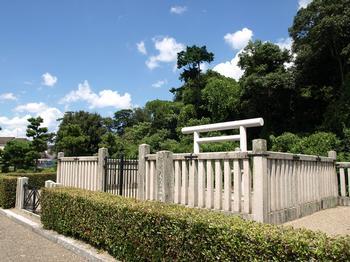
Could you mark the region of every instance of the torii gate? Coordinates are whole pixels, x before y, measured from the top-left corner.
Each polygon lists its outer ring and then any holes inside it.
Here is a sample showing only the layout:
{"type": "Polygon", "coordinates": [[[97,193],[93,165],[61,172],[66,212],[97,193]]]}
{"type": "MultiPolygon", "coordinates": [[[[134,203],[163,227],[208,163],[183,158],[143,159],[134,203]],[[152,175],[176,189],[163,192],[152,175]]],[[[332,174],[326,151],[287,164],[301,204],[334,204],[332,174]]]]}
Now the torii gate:
{"type": "Polygon", "coordinates": [[[200,144],[205,143],[213,142],[234,141],[240,141],[240,149],[243,151],[247,151],[247,133],[246,128],[251,127],[256,127],[263,126],[264,122],[263,118],[255,118],[251,119],[226,122],[211,124],[197,126],[187,127],[182,128],[181,130],[183,134],[189,134],[193,133],[194,138],[194,142],[193,153],[200,153],[200,144]],[[200,138],[200,133],[214,131],[230,130],[233,129],[239,129],[239,135],[231,135],[211,137],[200,138]]]}

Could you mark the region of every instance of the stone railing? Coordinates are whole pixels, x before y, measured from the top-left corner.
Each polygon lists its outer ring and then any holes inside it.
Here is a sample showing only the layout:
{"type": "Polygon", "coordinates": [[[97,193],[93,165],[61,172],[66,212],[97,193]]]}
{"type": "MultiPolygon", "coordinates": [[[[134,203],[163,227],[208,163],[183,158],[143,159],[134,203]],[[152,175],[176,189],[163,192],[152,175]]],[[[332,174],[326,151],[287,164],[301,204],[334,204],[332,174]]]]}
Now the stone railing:
{"type": "Polygon", "coordinates": [[[103,148],[100,148],[97,156],[71,157],[64,157],[64,153],[58,153],[57,164],[57,183],[59,183],[63,186],[74,187],[96,191],[103,191],[104,187],[105,169],[104,170],[105,158],[107,155],[107,149],[103,148]]]}
{"type": "Polygon", "coordinates": [[[149,145],[140,145],[139,154],[138,198],[145,200],[157,200],[186,205],[192,207],[205,208],[227,212],[238,213],[245,217],[258,221],[278,224],[308,215],[321,209],[337,206],[338,202],[338,186],[335,162],[335,151],[329,152],[329,157],[322,157],[272,152],[266,151],[266,141],[259,139],[253,141],[253,150],[244,152],[237,150],[233,152],[224,152],[189,154],[174,154],[168,151],[161,151],[151,155],[149,145]]]}
{"type": "Polygon", "coordinates": [[[338,173],[339,189],[339,204],[342,205],[350,206],[350,162],[337,162],[336,165],[338,173]]]}

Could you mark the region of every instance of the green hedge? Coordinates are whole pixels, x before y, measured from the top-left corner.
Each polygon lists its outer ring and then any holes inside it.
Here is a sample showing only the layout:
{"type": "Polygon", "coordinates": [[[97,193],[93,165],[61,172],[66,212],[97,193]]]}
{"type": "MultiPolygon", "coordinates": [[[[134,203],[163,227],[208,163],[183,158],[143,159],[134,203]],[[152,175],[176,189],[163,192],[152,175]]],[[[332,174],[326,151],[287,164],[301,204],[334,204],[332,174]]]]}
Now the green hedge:
{"type": "Polygon", "coordinates": [[[38,188],[44,187],[45,185],[45,181],[49,180],[56,181],[56,173],[7,173],[6,176],[19,177],[28,177],[29,179],[28,184],[31,186],[38,188]]]}
{"type": "Polygon", "coordinates": [[[6,176],[0,175],[0,207],[5,209],[9,208],[13,208],[15,206],[16,192],[17,178],[15,177],[6,176]]]}
{"type": "Polygon", "coordinates": [[[239,217],[211,211],[189,208],[178,205],[147,201],[138,201],[108,194],[69,188],[55,188],[53,189],[44,189],[42,196],[42,212],[41,219],[45,229],[52,229],[62,234],[75,237],[83,240],[95,246],[106,250],[117,259],[125,261],[252,261],[349,261],[350,255],[350,238],[331,238],[323,234],[305,230],[295,230],[291,228],[281,227],[243,220],[239,217]]]}
{"type": "Polygon", "coordinates": [[[56,181],[56,173],[24,173],[26,174],[20,173],[7,173],[5,174],[0,174],[0,208],[11,208],[15,207],[16,192],[17,180],[18,177],[24,177],[24,176],[29,178],[28,183],[31,186],[35,187],[40,188],[44,186],[46,180],[51,180],[56,181]]]}

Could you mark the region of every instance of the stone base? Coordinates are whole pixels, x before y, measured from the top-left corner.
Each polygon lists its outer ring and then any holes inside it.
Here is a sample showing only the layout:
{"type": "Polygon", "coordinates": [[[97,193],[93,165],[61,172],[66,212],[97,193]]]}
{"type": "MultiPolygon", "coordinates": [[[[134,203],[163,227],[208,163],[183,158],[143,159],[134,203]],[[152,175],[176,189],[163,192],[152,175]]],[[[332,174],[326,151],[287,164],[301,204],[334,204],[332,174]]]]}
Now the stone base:
{"type": "Polygon", "coordinates": [[[341,206],[350,206],[350,197],[339,197],[338,200],[338,205],[341,206]]]}
{"type": "MultiPolygon", "coordinates": [[[[338,198],[336,197],[327,197],[329,198],[325,198],[320,201],[316,201],[302,204],[296,207],[281,210],[270,213],[268,216],[266,223],[276,224],[280,224],[293,220],[306,216],[310,215],[314,213],[323,209],[332,208],[337,206],[338,204],[338,198]]],[[[350,206],[350,197],[348,202],[350,206]]]]}

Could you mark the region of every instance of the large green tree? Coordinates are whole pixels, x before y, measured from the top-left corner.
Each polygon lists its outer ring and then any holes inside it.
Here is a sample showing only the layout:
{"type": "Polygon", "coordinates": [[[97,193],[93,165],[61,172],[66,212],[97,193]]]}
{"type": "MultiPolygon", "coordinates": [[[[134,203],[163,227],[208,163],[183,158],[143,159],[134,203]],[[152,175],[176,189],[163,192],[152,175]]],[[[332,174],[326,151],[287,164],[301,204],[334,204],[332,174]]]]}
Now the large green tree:
{"type": "Polygon", "coordinates": [[[26,132],[26,136],[29,138],[32,138],[31,145],[32,153],[33,157],[37,160],[44,151],[47,150],[49,141],[50,141],[53,136],[52,134],[48,132],[48,128],[46,127],[42,127],[41,125],[43,122],[43,118],[39,117],[35,118],[33,117],[28,119],[29,124],[28,124],[26,132]]]}
{"type": "Polygon", "coordinates": [[[71,124],[69,123],[65,125],[60,127],[59,134],[60,138],[56,140],[56,150],[60,152],[64,152],[65,156],[76,156],[88,154],[86,148],[90,147],[89,146],[89,137],[83,134],[83,133],[80,126],[76,124],[71,124]]]}
{"type": "Polygon", "coordinates": [[[212,62],[214,58],[214,54],[206,50],[206,46],[199,47],[194,45],[195,46],[187,46],[185,51],[178,52],[177,67],[183,71],[180,74],[180,78],[183,82],[183,85],[178,88],[173,88],[170,90],[174,95],[174,100],[177,102],[181,102],[185,104],[190,104],[194,105],[196,111],[199,117],[203,116],[204,112],[202,112],[201,108],[202,100],[201,91],[205,86],[206,82],[207,74],[203,74],[201,68],[201,64],[206,63],[212,62]]]}
{"type": "Polygon", "coordinates": [[[212,62],[214,58],[214,54],[207,51],[206,46],[199,47],[195,45],[191,46],[187,46],[185,50],[178,53],[177,58],[177,69],[183,69],[183,71],[180,75],[180,80],[187,82],[190,80],[194,80],[200,76],[201,70],[201,63],[207,62],[208,63],[212,62]]]}
{"type": "Polygon", "coordinates": [[[104,119],[99,114],[95,113],[91,113],[83,111],[76,112],[66,112],[61,121],[56,137],[56,151],[70,152],[68,154],[81,155],[92,155],[98,152],[99,145],[101,141],[103,135],[107,132],[107,128],[104,119]],[[66,140],[68,136],[72,142],[66,140]],[[80,143],[79,147],[76,146],[80,143]]]}
{"type": "Polygon", "coordinates": [[[221,122],[231,120],[237,120],[239,116],[240,108],[240,94],[241,90],[239,85],[234,79],[228,78],[221,76],[214,76],[209,78],[205,87],[202,91],[202,95],[203,103],[202,107],[210,115],[213,122],[221,122]]]}
{"type": "Polygon", "coordinates": [[[291,56],[288,50],[285,49],[281,50],[280,47],[272,43],[264,42],[258,40],[248,44],[240,55],[239,65],[244,70],[244,74],[240,80],[241,90],[241,113],[242,117],[246,118],[263,117],[265,121],[263,132],[263,136],[267,137],[271,132],[279,134],[286,130],[294,129],[293,125],[294,117],[293,111],[294,109],[293,98],[294,92],[293,77],[291,72],[286,66],[291,60],[291,56]]]}
{"type": "Polygon", "coordinates": [[[335,131],[336,133],[341,134],[344,126],[350,126],[350,106],[349,102],[350,94],[350,6],[350,0],[314,0],[305,8],[300,9],[294,19],[292,27],[289,30],[290,34],[293,39],[293,50],[296,54],[295,67],[295,71],[296,85],[300,94],[299,99],[296,104],[298,109],[297,120],[300,126],[308,125],[316,129],[322,126],[327,130],[335,131]]]}
{"type": "Polygon", "coordinates": [[[35,156],[33,156],[32,151],[31,142],[26,140],[19,139],[15,139],[8,142],[5,147],[3,151],[2,160],[2,171],[7,172],[11,166],[15,170],[22,169],[29,169],[35,167],[35,156]]]}

